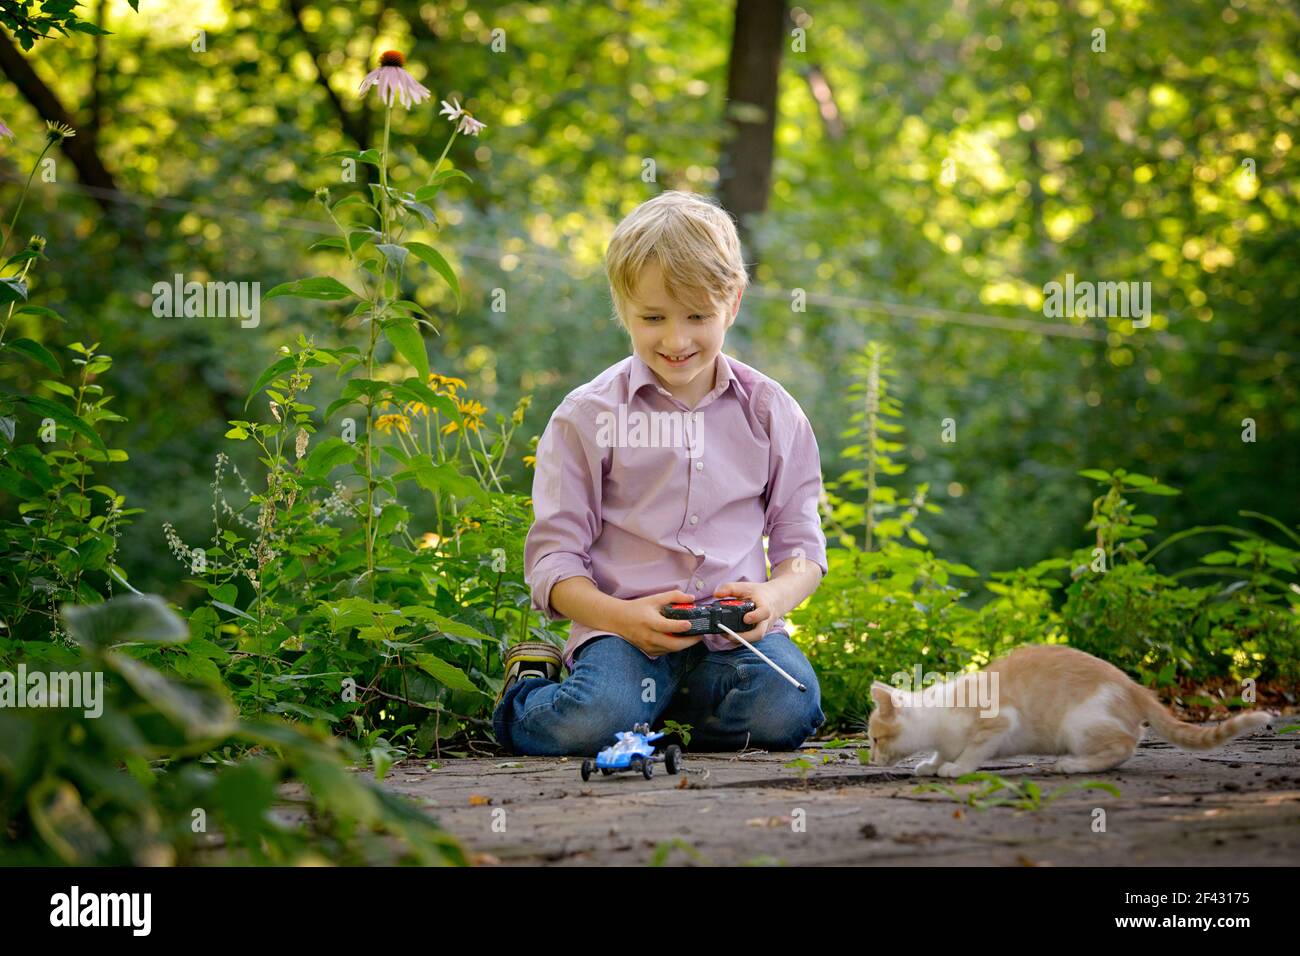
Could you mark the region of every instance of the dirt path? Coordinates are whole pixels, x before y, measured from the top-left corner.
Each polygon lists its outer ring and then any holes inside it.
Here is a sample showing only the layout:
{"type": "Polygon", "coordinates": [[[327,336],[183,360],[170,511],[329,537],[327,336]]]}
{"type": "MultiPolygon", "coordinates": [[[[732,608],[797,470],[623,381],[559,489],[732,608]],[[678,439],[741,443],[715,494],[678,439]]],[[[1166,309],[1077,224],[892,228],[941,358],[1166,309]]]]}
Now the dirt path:
{"type": "Polygon", "coordinates": [[[985,768],[1009,779],[1034,781],[1046,794],[1072,780],[1101,780],[1120,788],[1119,798],[1098,789],[1069,792],[1038,812],[999,807],[976,810],[942,793],[916,793],[915,758],[896,769],[861,766],[855,750],[806,745],[800,753],[688,754],[684,774],[670,777],[658,763],[652,780],[623,773],[582,783],[578,758],[452,758],[430,771],[422,761],[393,769],[384,785],[419,800],[485,864],[642,865],[661,859],[667,863],[826,865],[857,864],[1062,865],[1293,865],[1300,861],[1300,741],[1267,729],[1214,752],[1190,753],[1158,741],[1146,741],[1132,759],[1114,772],[1067,778],[1044,773],[1045,758],[1005,759],[985,768]],[[783,766],[800,756],[812,765],[800,780],[801,768],[783,766]]]}

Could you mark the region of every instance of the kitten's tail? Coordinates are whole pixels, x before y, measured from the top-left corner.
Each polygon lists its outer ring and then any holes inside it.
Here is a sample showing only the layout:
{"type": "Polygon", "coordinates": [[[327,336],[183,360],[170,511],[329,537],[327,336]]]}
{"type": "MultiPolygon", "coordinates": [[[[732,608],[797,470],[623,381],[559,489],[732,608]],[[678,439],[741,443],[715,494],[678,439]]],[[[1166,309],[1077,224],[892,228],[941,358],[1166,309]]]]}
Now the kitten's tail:
{"type": "Polygon", "coordinates": [[[1257,711],[1236,715],[1213,726],[1200,726],[1177,720],[1159,700],[1153,692],[1146,688],[1138,688],[1141,711],[1155,732],[1170,742],[1180,747],[1199,750],[1217,748],[1239,734],[1254,732],[1271,722],[1272,717],[1268,712],[1257,711]]]}

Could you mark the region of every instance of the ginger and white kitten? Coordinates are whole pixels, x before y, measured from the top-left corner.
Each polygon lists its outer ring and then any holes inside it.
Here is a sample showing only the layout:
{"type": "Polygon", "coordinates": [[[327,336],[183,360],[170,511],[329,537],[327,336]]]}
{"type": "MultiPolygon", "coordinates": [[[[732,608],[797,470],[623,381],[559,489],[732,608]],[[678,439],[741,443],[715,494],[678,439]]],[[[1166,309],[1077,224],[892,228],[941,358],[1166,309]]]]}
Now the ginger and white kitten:
{"type": "Polygon", "coordinates": [[[1214,726],[1203,727],[1179,721],[1161,704],[1154,692],[1137,684],[1115,666],[1076,649],[1051,644],[1022,647],[982,669],[922,690],[908,692],[876,680],[870,690],[876,706],[868,721],[872,765],[892,765],[910,754],[928,750],[934,754],[916,768],[916,774],[954,778],[975,770],[994,757],[1024,754],[1063,755],[1050,770],[1062,773],[1096,772],[1111,769],[1133,756],[1147,721],[1157,734],[1180,747],[1192,749],[1214,749],[1239,734],[1255,731],[1269,723],[1272,715],[1261,711],[1236,715],[1214,726]]]}

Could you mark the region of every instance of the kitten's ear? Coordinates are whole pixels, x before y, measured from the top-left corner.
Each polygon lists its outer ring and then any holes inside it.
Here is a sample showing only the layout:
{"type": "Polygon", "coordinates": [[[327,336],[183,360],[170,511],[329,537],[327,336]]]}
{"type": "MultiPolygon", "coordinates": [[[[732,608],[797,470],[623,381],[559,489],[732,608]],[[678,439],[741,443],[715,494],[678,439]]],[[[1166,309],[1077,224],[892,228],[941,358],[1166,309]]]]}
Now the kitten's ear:
{"type": "Polygon", "coordinates": [[[893,712],[895,705],[894,693],[896,689],[880,681],[874,681],[871,687],[871,695],[877,706],[880,713],[889,714],[893,712]]]}

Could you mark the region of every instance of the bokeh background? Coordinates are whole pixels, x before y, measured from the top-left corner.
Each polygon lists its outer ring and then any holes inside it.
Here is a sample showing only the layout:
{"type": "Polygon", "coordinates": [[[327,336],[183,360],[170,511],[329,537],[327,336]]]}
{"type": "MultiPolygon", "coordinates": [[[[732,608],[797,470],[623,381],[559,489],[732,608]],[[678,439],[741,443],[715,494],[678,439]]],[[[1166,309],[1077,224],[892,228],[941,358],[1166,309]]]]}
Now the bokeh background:
{"type": "MultiPolygon", "coordinates": [[[[338,315],[325,302],[267,301],[255,330],[233,320],[154,317],[151,286],[169,279],[278,282],[335,268],[334,258],[305,250],[331,228],[311,192],[340,182],[332,150],[377,145],[383,113],[355,92],[382,50],[396,47],[437,100],[456,98],[489,126],[479,138],[459,137],[448,159],[475,179],[443,194],[441,246],[462,276],[462,312],[432,279],[410,292],[440,319],[429,344],[435,370],[460,377],[491,412],[509,412],[522,393],[535,396],[521,435],[538,435],[563,395],[630,352],[612,317],[600,256],[617,219],[664,188],[715,194],[742,222],[753,282],[725,350],[783,382],[815,423],[828,481],[856,465],[844,452],[850,358],[870,339],[892,347],[908,472],[944,507],[926,526],[934,549],[984,572],[1033,563],[1080,529],[1093,493],[1076,471],[1121,466],[1158,477],[1185,493],[1151,503],[1163,530],[1228,520],[1244,507],[1300,521],[1300,409],[1296,386],[1300,237],[1295,149],[1300,83],[1300,15],[1293,3],[1055,0],[780,3],[643,2],[177,2],[92,2],[81,10],[114,34],[45,41],[28,54],[1,38],[0,114],[18,137],[0,156],[0,177],[21,181],[40,145],[41,120],[64,116],[79,132],[57,159],[57,183],[35,182],[21,230],[53,237],[49,254],[67,267],[42,271],[32,293],[70,319],[56,334],[28,316],[23,335],[95,341],[116,357],[113,444],[131,455],[116,487],[147,511],[121,540],[121,562],[141,589],[186,596],[160,525],[169,520],[191,542],[210,530],[213,459],[223,448],[247,471],[252,461],[222,439],[259,370],[300,333],[337,342],[338,315]],[[1151,282],[1151,328],[1120,320],[1044,317],[1043,285],[1071,273],[1081,280],[1151,282]],[[942,419],[956,421],[957,442],[941,441],[942,419]],[[1256,441],[1242,442],[1244,418],[1256,421],[1256,441]],[[491,309],[494,289],[505,290],[505,311],[491,309]]],[[[432,102],[398,113],[394,133],[399,177],[426,173],[450,130],[432,102]]],[[[526,495],[532,477],[519,455],[508,463],[512,489],[526,495]]],[[[9,366],[0,378],[23,383],[40,371],[9,366]]]]}

